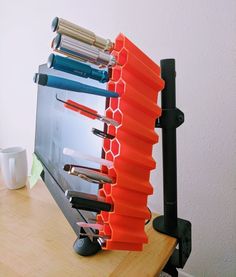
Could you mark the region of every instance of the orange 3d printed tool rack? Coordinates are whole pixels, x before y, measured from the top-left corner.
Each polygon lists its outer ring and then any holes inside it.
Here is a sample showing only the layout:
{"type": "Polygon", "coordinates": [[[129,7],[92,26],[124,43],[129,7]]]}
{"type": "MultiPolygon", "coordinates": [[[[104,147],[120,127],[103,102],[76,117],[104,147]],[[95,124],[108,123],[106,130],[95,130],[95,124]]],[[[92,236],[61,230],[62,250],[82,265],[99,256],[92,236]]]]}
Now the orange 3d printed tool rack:
{"type": "MultiPolygon", "coordinates": [[[[191,252],[191,222],[177,217],[177,171],[176,130],[184,121],[184,114],[176,107],[175,92],[175,59],[169,59],[161,60],[161,68],[156,64],[139,49],[123,34],[118,35],[114,43],[97,35],[90,31],[65,20],[57,17],[52,22],[53,29],[57,34],[52,43],[53,50],[65,56],[57,55],[50,55],[47,70],[44,65],[40,67],[40,72],[48,74],[37,74],[36,82],[44,87],[39,87],[37,106],[35,152],[42,163],[44,169],[43,174],[45,183],[78,237],[74,244],[74,250],[80,255],[89,256],[98,252],[101,248],[105,250],[120,250],[141,251],[144,245],[148,240],[145,230],[145,223],[150,217],[150,211],[147,206],[147,197],[153,193],[153,188],[150,182],[150,172],[155,168],[156,164],[152,156],[153,145],[158,142],[158,135],[154,132],[155,128],[162,128],[163,184],[164,215],[153,219],[153,228],[159,232],[175,237],[178,241],[178,247],[168,261],[164,270],[174,276],[178,276],[176,268],[183,268],[191,252]],[[64,107],[79,113],[91,119],[98,119],[104,123],[104,130],[97,129],[92,125],[92,133],[103,138],[102,156],[97,157],[83,152],[84,144],[78,151],[65,147],[65,143],[84,142],[88,145],[90,139],[90,148],[97,147],[97,141],[93,141],[86,132],[81,132],[76,140],[72,141],[60,136],[60,132],[67,133],[75,131],[67,128],[62,129],[63,124],[53,124],[58,120],[54,112],[53,105],[56,101],[64,103],[64,107]],[[81,87],[85,93],[94,94],[106,97],[106,108],[105,115],[87,106],[87,102],[83,104],[68,99],[64,100],[57,96],[60,90],[69,90],[81,93],[81,87]],[[76,176],[77,180],[65,179],[59,168],[61,164],[57,161],[64,162],[64,170],[67,174],[76,176]],[[73,80],[79,77],[92,79],[93,87],[73,80]],[[78,165],[68,163],[65,155],[79,160],[82,164],[78,165]],[[158,94],[161,90],[162,110],[157,104],[158,94]],[[101,84],[97,87],[96,82],[107,83],[107,90],[100,88],[101,84]],[[50,117],[42,121],[46,109],[48,109],[50,117]],[[101,166],[95,168],[90,166],[91,162],[101,166]],[[84,193],[83,189],[94,192],[99,194],[84,193]],[[61,78],[65,71],[69,79],[61,78]],[[52,131],[53,125],[57,127],[52,131]],[[70,74],[75,75],[72,79],[70,74]],[[57,76],[50,75],[51,72],[57,76]]],[[[96,99],[91,97],[89,102],[91,106],[98,104],[96,99]]],[[[96,149],[95,156],[102,149],[96,149]]],[[[69,118],[62,118],[60,122],[69,118]]]]}
{"type": "Polygon", "coordinates": [[[115,40],[114,48],[111,54],[116,58],[117,65],[112,68],[112,73],[110,81],[108,83],[108,90],[115,91],[121,96],[115,99],[110,98],[106,111],[106,116],[112,118],[121,124],[117,127],[109,125],[107,130],[109,134],[115,136],[114,140],[104,139],[104,147],[105,159],[113,162],[113,168],[102,167],[102,171],[112,177],[117,181],[113,184],[104,184],[99,191],[100,196],[105,197],[106,201],[113,205],[113,210],[109,212],[103,211],[97,215],[97,222],[103,223],[104,229],[99,231],[99,236],[107,238],[102,242],[103,249],[136,250],[142,250],[143,244],[149,242],[144,230],[145,222],[150,217],[150,213],[147,207],[147,196],[153,193],[153,188],[149,181],[150,177],[150,171],[155,168],[155,162],[152,157],[152,152],[153,144],[158,143],[158,136],[154,131],[156,119],[161,115],[161,109],[157,105],[158,92],[162,90],[164,86],[164,82],[160,76],[160,68],[128,39],[121,33],[115,40]]]}

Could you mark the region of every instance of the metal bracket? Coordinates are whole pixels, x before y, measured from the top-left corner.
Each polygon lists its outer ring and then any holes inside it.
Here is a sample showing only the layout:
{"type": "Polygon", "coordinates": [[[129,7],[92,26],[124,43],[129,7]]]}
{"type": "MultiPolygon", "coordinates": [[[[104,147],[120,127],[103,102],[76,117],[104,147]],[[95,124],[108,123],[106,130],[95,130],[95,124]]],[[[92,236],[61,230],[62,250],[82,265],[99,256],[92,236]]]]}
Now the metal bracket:
{"type": "Polygon", "coordinates": [[[165,128],[167,129],[176,128],[183,124],[184,122],[184,113],[180,110],[177,108],[173,108],[175,109],[164,109],[163,108],[161,117],[157,118],[155,126],[157,128],[165,128]]]}

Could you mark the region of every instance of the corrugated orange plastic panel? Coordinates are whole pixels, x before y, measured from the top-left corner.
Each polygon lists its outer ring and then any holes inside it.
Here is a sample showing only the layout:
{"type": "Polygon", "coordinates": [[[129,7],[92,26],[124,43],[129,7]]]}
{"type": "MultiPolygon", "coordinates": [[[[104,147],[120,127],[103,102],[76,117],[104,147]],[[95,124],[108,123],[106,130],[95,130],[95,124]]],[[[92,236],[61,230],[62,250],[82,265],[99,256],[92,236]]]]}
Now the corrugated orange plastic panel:
{"type": "Polygon", "coordinates": [[[114,179],[114,184],[104,184],[99,191],[100,195],[105,197],[106,201],[113,204],[113,210],[110,212],[101,212],[97,217],[97,222],[104,226],[99,235],[106,237],[106,242],[103,249],[126,250],[141,251],[143,247],[143,243],[147,243],[147,237],[144,229],[146,219],[149,219],[150,213],[147,207],[147,196],[153,193],[153,188],[149,181],[151,171],[156,165],[152,155],[153,144],[158,143],[158,136],[154,131],[156,119],[161,115],[161,109],[157,104],[158,92],[164,88],[164,82],[160,77],[160,67],[154,62],[121,33],[115,41],[115,46],[112,54],[117,58],[117,64],[112,70],[111,79],[108,84],[108,90],[119,92],[120,98],[113,98],[109,100],[109,105],[106,111],[106,115],[118,121],[119,127],[108,126],[108,132],[116,137],[112,140],[104,139],[103,147],[106,159],[113,161],[113,168],[102,167],[102,171],[106,173],[114,179]]]}

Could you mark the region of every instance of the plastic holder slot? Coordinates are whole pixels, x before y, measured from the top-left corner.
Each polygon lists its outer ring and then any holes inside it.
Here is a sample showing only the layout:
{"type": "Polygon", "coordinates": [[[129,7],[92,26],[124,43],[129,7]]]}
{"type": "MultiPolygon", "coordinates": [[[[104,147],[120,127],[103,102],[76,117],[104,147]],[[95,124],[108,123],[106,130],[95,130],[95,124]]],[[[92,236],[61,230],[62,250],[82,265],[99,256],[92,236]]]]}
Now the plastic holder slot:
{"type": "Polygon", "coordinates": [[[115,178],[115,183],[111,184],[104,184],[99,193],[100,195],[105,197],[107,202],[113,203],[113,210],[109,212],[102,212],[97,216],[97,220],[105,223],[104,228],[99,234],[108,237],[102,249],[130,250],[137,251],[142,250],[143,244],[149,242],[145,233],[145,222],[150,216],[150,212],[147,207],[147,196],[153,193],[153,188],[149,180],[151,170],[155,168],[156,164],[152,157],[152,152],[153,144],[157,143],[159,138],[154,129],[156,120],[161,114],[161,109],[157,104],[158,93],[164,86],[164,82],[160,77],[160,68],[128,39],[122,33],[116,38],[114,49],[111,54],[117,58],[117,65],[112,68],[111,80],[109,82],[107,88],[112,91],[116,91],[121,98],[109,100],[106,115],[116,120],[121,124],[118,127],[108,126],[108,132],[116,137],[110,141],[104,139],[103,149],[105,154],[105,158],[113,162],[113,167],[108,169],[102,166],[102,170],[107,170],[109,175],[115,178]]]}

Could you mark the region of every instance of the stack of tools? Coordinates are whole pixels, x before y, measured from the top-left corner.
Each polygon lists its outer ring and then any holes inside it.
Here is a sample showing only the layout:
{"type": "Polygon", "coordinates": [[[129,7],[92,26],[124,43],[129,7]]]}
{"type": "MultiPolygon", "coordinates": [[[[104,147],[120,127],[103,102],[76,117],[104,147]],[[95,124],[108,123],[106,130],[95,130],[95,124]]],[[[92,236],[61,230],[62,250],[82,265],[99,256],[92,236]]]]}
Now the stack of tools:
{"type": "Polygon", "coordinates": [[[74,209],[96,212],[97,216],[88,222],[77,222],[81,228],[91,228],[95,231],[93,239],[97,240],[103,249],[140,251],[148,240],[144,229],[146,221],[150,219],[150,212],[147,206],[147,197],[153,193],[153,188],[149,181],[150,177],[150,171],[154,169],[156,165],[152,157],[153,144],[158,143],[158,136],[154,131],[156,119],[161,116],[161,109],[157,105],[158,92],[164,88],[164,82],[160,77],[160,68],[128,39],[122,34],[118,35],[114,43],[107,39],[101,38],[92,32],[60,18],[56,17],[52,23],[52,30],[57,33],[51,44],[54,51],[60,54],[51,54],[48,59],[48,67],[85,78],[90,78],[102,83],[108,82],[106,90],[68,79],[47,74],[36,73],[34,79],[37,84],[58,89],[56,100],[63,104],[65,108],[72,110],[80,115],[99,120],[104,123],[104,129],[100,130],[93,128],[91,133],[103,139],[103,157],[95,157],[67,148],[63,148],[63,154],[100,164],[100,170],[74,164],[64,164],[64,170],[69,174],[99,185],[99,195],[86,194],[78,191],[66,191],[65,195],[74,209]],[[106,98],[106,110],[102,116],[96,110],[69,99],[61,99],[60,90],[64,90],[101,96],[106,98]]]}

